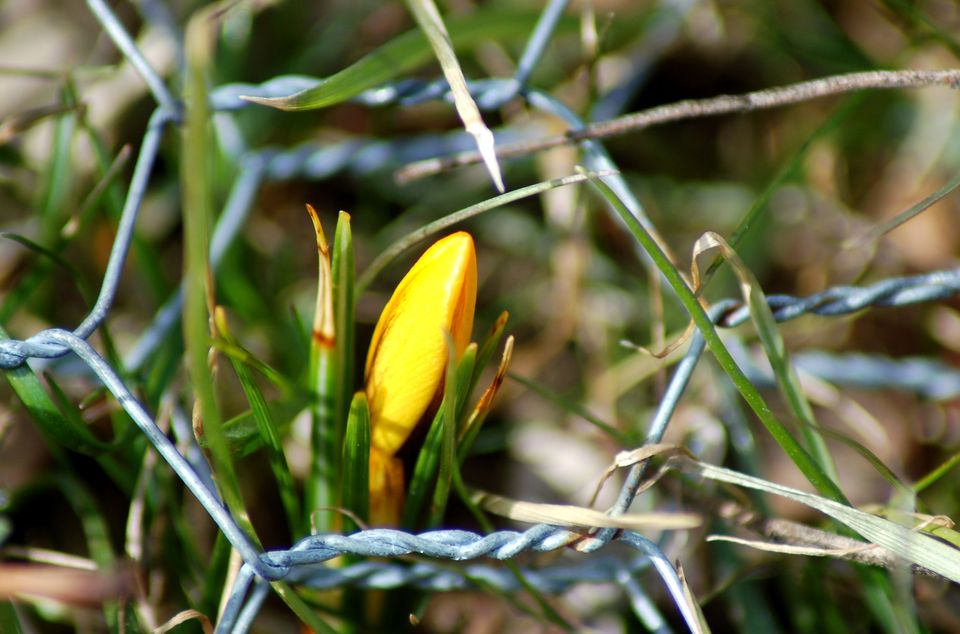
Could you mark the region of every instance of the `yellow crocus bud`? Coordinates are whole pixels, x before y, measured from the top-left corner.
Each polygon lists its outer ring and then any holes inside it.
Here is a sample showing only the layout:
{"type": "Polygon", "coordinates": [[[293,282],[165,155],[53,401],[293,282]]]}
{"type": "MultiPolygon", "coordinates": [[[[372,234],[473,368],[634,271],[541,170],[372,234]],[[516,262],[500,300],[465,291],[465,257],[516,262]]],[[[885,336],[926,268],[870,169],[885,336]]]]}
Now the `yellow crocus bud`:
{"type": "Polygon", "coordinates": [[[399,284],[383,311],[374,331],[366,363],[365,377],[371,424],[371,448],[392,457],[404,443],[441,388],[448,356],[445,332],[449,332],[455,344],[458,357],[462,354],[471,337],[476,297],[476,257],[473,239],[467,232],[457,232],[436,242],[425,252],[399,284]]]}

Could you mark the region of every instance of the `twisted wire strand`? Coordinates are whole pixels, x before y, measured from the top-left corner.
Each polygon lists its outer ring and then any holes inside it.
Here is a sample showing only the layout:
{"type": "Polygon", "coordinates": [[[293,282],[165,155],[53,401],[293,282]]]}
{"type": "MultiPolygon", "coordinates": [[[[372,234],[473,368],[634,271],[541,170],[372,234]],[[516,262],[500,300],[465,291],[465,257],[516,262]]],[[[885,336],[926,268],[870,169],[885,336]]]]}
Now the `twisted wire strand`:
{"type": "MultiPolygon", "coordinates": [[[[313,567],[292,570],[287,580],[322,590],[346,586],[375,589],[387,589],[409,586],[424,590],[447,591],[487,586],[505,592],[519,591],[523,589],[512,571],[502,566],[496,567],[485,564],[470,564],[454,568],[439,565],[431,561],[417,561],[409,565],[390,561],[364,561],[345,568],[313,567]]],[[[624,570],[631,575],[650,566],[646,556],[632,558],[627,561],[612,556],[596,556],[577,563],[567,563],[539,568],[523,569],[523,578],[540,591],[553,594],[560,593],[579,583],[601,583],[617,581],[624,570]]]]}
{"type": "MultiPolygon", "coordinates": [[[[960,292],[960,267],[918,275],[889,278],[868,286],[835,286],[818,293],[801,298],[785,295],[768,295],[767,300],[775,319],[780,322],[794,319],[805,314],[825,316],[836,316],[848,314],[870,307],[894,307],[948,298],[960,292]]],[[[749,310],[747,306],[741,305],[720,318],[718,325],[728,327],[739,325],[749,319],[749,310]]]]}
{"type": "MultiPolygon", "coordinates": [[[[486,564],[470,564],[453,568],[428,561],[418,561],[408,564],[389,561],[365,561],[342,568],[315,567],[300,569],[292,569],[286,580],[318,590],[327,590],[349,586],[359,588],[384,590],[400,587],[412,587],[423,591],[444,592],[477,588],[494,590],[504,593],[524,590],[513,571],[503,566],[493,566],[486,564]]],[[[543,593],[558,594],[583,583],[593,584],[614,583],[627,588],[635,612],[643,623],[656,625],[650,629],[656,631],[665,621],[637,582],[636,575],[650,566],[650,560],[645,556],[624,559],[610,556],[588,558],[581,563],[570,563],[534,568],[521,568],[521,573],[526,583],[543,593]]],[[[248,631],[269,591],[269,585],[261,579],[255,579],[245,603],[232,623],[224,619],[219,627],[220,631],[231,631],[239,634],[248,631]]]]}
{"type": "MultiPolygon", "coordinates": [[[[394,567],[372,568],[360,564],[342,569],[317,567],[330,559],[345,554],[373,557],[397,557],[414,554],[455,561],[462,561],[483,557],[506,560],[526,551],[549,552],[570,544],[572,540],[584,537],[563,528],[537,524],[524,532],[500,531],[485,535],[459,530],[435,530],[416,535],[393,529],[371,529],[348,535],[315,535],[304,538],[291,549],[264,553],[262,557],[273,565],[287,568],[286,579],[307,581],[319,574],[326,587],[342,586],[372,570],[384,573],[384,581],[395,582],[402,573],[394,567]]],[[[619,531],[615,538],[642,553],[642,558],[632,560],[630,571],[638,570],[649,563],[657,570],[666,586],[675,597],[682,597],[682,584],[670,560],[657,545],[642,535],[629,531],[619,531]]],[[[242,631],[240,619],[250,603],[262,600],[255,591],[260,584],[251,568],[245,563],[237,577],[217,627],[218,632],[242,631]]],[[[616,580],[624,565],[623,560],[599,558],[592,578],[580,576],[578,580],[603,581],[616,580]]],[[[695,622],[692,607],[678,600],[678,608],[688,624],[695,622]]],[[[544,573],[546,577],[533,577],[529,579],[535,586],[541,579],[549,588],[551,573],[544,573]]],[[[476,569],[496,584],[500,578],[482,567],[476,569]]],[[[450,577],[424,577],[424,582],[445,581],[450,577]]],[[[560,568],[558,577],[563,580],[567,573],[560,568]]]]}

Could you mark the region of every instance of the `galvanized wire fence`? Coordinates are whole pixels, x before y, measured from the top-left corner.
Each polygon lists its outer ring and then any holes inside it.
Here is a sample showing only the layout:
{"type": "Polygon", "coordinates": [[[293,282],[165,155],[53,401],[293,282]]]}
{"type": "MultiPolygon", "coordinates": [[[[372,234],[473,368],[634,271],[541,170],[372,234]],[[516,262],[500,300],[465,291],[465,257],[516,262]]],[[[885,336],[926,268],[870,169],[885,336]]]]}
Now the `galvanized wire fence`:
{"type": "MultiPolygon", "coordinates": [[[[656,632],[666,624],[636,579],[637,573],[653,565],[689,625],[696,622],[673,564],[656,543],[633,531],[607,529],[584,533],[541,524],[522,532],[500,531],[485,535],[456,530],[436,530],[414,535],[400,530],[372,529],[350,535],[312,534],[288,549],[260,552],[247,538],[216,492],[202,459],[184,457],[113,369],[87,341],[109,314],[163,134],[182,120],[182,105],[146,61],[105,1],[88,0],[88,5],[115,44],[147,84],[158,105],[146,128],[97,301],[75,330],[47,329],[22,340],[0,340],[0,368],[14,369],[32,359],[52,359],[72,352],[98,377],[207,512],[244,561],[217,625],[217,631],[247,631],[270,590],[270,581],[284,580],[318,589],[345,587],[390,588],[407,585],[435,592],[481,585],[511,592],[518,588],[516,576],[500,567],[477,563],[454,568],[430,560],[510,559],[523,552],[546,552],[569,547],[583,553],[577,561],[522,571],[527,583],[541,591],[554,594],[578,583],[617,583],[628,593],[633,609],[645,626],[656,632]],[[633,559],[592,554],[615,540],[639,552],[633,559]],[[388,559],[331,568],[324,563],[346,554],[388,559]],[[396,560],[412,553],[429,559],[415,563],[396,560]]],[[[293,148],[249,149],[227,118],[216,120],[222,146],[235,150],[239,172],[213,234],[209,254],[215,268],[245,223],[262,183],[295,179],[321,179],[342,171],[365,172],[470,147],[467,135],[434,135],[400,141],[352,140],[327,145],[309,144],[293,148]]],[[[872,308],[893,308],[950,297],[960,292],[960,269],[889,279],[867,287],[834,287],[806,298],[772,294],[767,300],[778,322],[809,314],[833,317],[872,308]]],[[[893,360],[880,356],[798,354],[799,367],[837,383],[906,389],[932,399],[951,399],[960,394],[960,372],[926,359],[893,360]]],[[[526,84],[568,2],[557,0],[549,2],[512,78],[477,81],[469,85],[481,108],[495,108],[520,94],[531,108],[561,117],[575,131],[585,123],[555,98],[526,84]]],[[[648,443],[660,442],[706,347],[702,336],[696,331],[646,429],[648,443]]],[[[314,86],[318,79],[306,77],[279,77],[260,84],[233,84],[215,88],[210,95],[211,109],[225,114],[251,105],[241,95],[276,97],[314,86]]],[[[447,98],[446,82],[399,81],[359,95],[356,101],[371,106],[400,106],[447,98]]],[[[139,369],[179,320],[183,294],[178,291],[160,311],[124,360],[127,370],[139,369]]],[[[709,315],[721,327],[735,326],[749,319],[747,307],[737,300],[714,303],[709,315]]],[[[635,497],[645,469],[639,464],[628,473],[611,514],[625,514],[635,497]]],[[[599,141],[579,140],[586,167],[598,171],[617,169],[599,141]]],[[[651,226],[625,180],[615,173],[603,177],[643,224],[651,226]]],[[[665,22],[651,40],[651,48],[663,47],[691,2],[670,2],[676,22],[665,22]]],[[[604,118],[618,113],[626,101],[618,90],[595,109],[604,118]]],[[[520,139],[531,134],[530,130],[505,130],[497,134],[500,140],[520,139]]],[[[631,82],[639,82],[647,68],[641,53],[631,82]]],[[[753,367],[749,374],[759,383],[770,380],[764,370],[753,367]]]]}

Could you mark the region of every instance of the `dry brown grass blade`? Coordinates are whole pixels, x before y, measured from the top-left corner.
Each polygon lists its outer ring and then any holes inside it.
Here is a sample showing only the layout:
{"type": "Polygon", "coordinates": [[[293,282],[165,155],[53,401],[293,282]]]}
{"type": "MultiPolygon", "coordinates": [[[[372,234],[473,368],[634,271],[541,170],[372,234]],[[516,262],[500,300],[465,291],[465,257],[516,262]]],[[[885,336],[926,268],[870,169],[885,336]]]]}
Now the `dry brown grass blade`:
{"type": "Polygon", "coordinates": [[[520,522],[538,523],[577,528],[616,528],[632,530],[681,530],[699,527],[702,522],[700,516],[692,513],[638,513],[626,514],[614,517],[594,509],[572,505],[548,504],[520,501],[481,491],[474,491],[472,497],[474,502],[488,512],[520,522]]]}
{"type": "Polygon", "coordinates": [[[136,581],[133,568],[120,568],[111,572],[105,572],[30,563],[0,563],[0,599],[13,599],[36,598],[49,599],[72,605],[87,606],[97,606],[106,601],[135,595],[136,581]]]}

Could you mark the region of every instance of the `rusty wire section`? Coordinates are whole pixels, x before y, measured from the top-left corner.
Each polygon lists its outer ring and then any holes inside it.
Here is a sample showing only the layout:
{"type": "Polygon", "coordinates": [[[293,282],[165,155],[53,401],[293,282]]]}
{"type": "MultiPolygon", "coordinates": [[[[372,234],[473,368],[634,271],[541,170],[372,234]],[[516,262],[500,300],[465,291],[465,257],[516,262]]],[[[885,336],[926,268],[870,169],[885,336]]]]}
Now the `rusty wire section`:
{"type": "MultiPolygon", "coordinates": [[[[97,300],[86,318],[74,330],[46,329],[24,340],[0,340],[0,369],[14,369],[31,359],[50,359],[73,353],[79,357],[109,390],[204,508],[244,561],[216,627],[219,632],[247,631],[269,591],[269,581],[285,580],[323,590],[346,586],[389,588],[407,585],[439,592],[480,585],[517,592],[517,577],[500,567],[477,562],[454,569],[429,559],[463,561],[481,558],[506,560],[524,552],[546,552],[572,546],[585,554],[576,562],[523,571],[526,581],[541,592],[558,593],[577,583],[618,583],[630,597],[631,607],[647,628],[658,630],[665,624],[635,578],[639,570],[655,567],[688,625],[697,622],[673,564],[653,541],[630,531],[601,530],[589,535],[541,524],[522,532],[501,531],[486,535],[456,530],[436,530],[418,534],[375,528],[350,535],[314,534],[285,550],[262,552],[253,546],[223,504],[202,467],[181,454],[111,366],[85,341],[108,315],[131,242],[132,234],[164,132],[182,119],[182,105],[147,62],[105,1],[88,0],[88,5],[105,30],[148,85],[157,105],[145,133],[97,300]],[[638,552],[633,559],[591,554],[615,540],[638,552]],[[342,567],[325,566],[324,562],[344,554],[383,558],[342,567]],[[390,560],[415,553],[430,558],[413,564],[390,560]]],[[[467,136],[432,135],[406,141],[352,140],[332,144],[247,150],[234,139],[223,144],[240,148],[239,173],[213,233],[210,252],[214,268],[244,224],[260,185],[269,181],[325,178],[342,171],[363,172],[469,149],[467,136]]],[[[834,287],[807,297],[772,295],[768,300],[776,320],[785,321],[806,314],[837,316],[875,307],[896,307],[948,298],[960,292],[960,269],[885,280],[869,287],[834,287]]],[[[910,390],[932,399],[954,399],[960,392],[960,372],[923,358],[900,361],[861,355],[835,356],[810,353],[797,355],[797,366],[835,382],[910,390]]],[[[564,118],[573,130],[583,129],[585,123],[551,96],[525,85],[568,0],[551,0],[544,11],[514,77],[473,82],[470,89],[482,108],[495,108],[520,94],[529,106],[564,118]]],[[[648,426],[647,442],[659,442],[704,351],[704,339],[696,332],[648,426]]],[[[225,113],[249,106],[239,95],[282,96],[317,84],[315,77],[279,77],[261,84],[231,84],[211,90],[211,107],[225,113]]],[[[403,80],[362,94],[356,100],[369,106],[407,105],[446,97],[446,83],[403,80]]],[[[180,322],[182,288],[159,312],[124,361],[134,371],[153,353],[168,331],[180,322]]],[[[719,326],[732,327],[748,319],[748,310],[739,302],[730,300],[714,304],[710,315],[719,326]]],[[[615,171],[616,167],[598,140],[579,140],[587,168],[615,171]]],[[[618,174],[603,177],[643,224],[649,224],[641,206],[618,174]]],[[[633,501],[642,471],[636,467],[625,481],[612,513],[624,513],[633,501]]],[[[767,372],[743,361],[757,383],[770,382],[767,372]]],[[[673,2],[679,21],[691,2],[673,2]]],[[[507,131],[497,137],[508,142],[523,133],[507,131]]],[[[616,106],[601,104],[605,115],[617,114],[616,106]]],[[[231,135],[230,127],[219,129],[220,135],[231,135]]]]}

